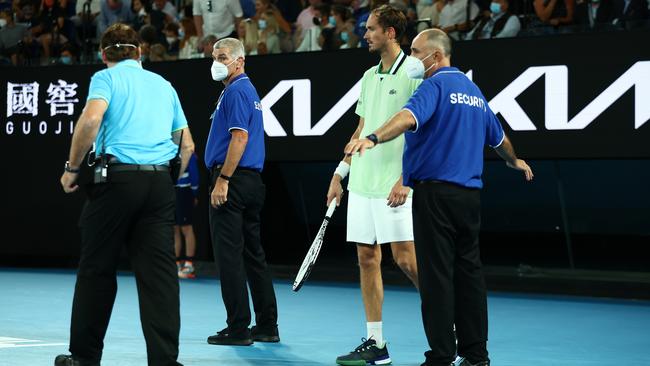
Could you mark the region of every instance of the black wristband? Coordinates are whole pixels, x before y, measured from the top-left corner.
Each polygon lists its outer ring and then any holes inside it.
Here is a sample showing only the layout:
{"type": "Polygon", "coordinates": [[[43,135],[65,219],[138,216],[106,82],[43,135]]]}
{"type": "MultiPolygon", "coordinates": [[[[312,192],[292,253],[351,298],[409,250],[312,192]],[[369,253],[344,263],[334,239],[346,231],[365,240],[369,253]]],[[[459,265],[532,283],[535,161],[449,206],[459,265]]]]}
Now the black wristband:
{"type": "Polygon", "coordinates": [[[374,143],[374,145],[378,145],[379,143],[379,141],[377,135],[373,133],[374,134],[367,135],[366,138],[374,143]]]}
{"type": "Polygon", "coordinates": [[[79,168],[75,169],[71,168],[70,165],[69,161],[66,161],[64,168],[64,171],[71,173],[75,173],[75,174],[80,172],[80,170],[79,168]]]}
{"type": "Polygon", "coordinates": [[[223,175],[225,174],[220,174],[219,177],[227,181],[230,181],[231,177],[229,176],[223,175]]]}

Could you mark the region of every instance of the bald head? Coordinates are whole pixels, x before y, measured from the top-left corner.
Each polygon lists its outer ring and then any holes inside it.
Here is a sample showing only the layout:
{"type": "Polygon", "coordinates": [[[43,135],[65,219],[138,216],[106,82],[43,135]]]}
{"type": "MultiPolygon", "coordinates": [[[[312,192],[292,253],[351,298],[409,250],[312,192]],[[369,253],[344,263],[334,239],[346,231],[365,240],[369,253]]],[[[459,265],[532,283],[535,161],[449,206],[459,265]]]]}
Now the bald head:
{"type": "Polygon", "coordinates": [[[427,29],[418,34],[416,38],[421,37],[431,51],[435,49],[439,49],[443,54],[447,58],[451,57],[452,50],[451,41],[450,37],[443,31],[439,29],[427,29]]]}

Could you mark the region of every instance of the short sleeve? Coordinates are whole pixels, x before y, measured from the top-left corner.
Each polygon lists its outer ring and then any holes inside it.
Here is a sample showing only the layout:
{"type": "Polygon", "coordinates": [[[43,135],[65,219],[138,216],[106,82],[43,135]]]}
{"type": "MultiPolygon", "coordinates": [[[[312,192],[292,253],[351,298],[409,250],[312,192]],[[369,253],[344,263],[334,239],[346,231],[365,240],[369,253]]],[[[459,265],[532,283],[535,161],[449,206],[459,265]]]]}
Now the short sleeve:
{"type": "Polygon", "coordinates": [[[100,99],[105,100],[108,105],[110,105],[111,97],[111,80],[109,74],[105,72],[97,72],[91,79],[87,101],[94,99],[100,99]]]}
{"type": "Polygon", "coordinates": [[[234,90],[233,92],[226,95],[225,105],[223,105],[226,122],[226,125],[229,131],[236,129],[243,130],[247,132],[249,131],[249,124],[252,112],[255,107],[255,101],[249,98],[244,91],[238,90],[234,90]]]}
{"type": "Polygon", "coordinates": [[[486,139],[485,144],[489,145],[490,147],[495,148],[499,147],[505,138],[505,134],[501,124],[499,120],[492,110],[488,107],[486,111],[487,116],[486,133],[486,139]]]}
{"type": "Polygon", "coordinates": [[[172,132],[175,132],[184,128],[188,127],[188,123],[181,104],[179,99],[177,93],[173,87],[171,87],[173,95],[174,101],[174,118],[172,126],[172,132]]]}
{"type": "Polygon", "coordinates": [[[362,82],[360,94],[355,111],[355,112],[359,117],[364,118],[365,118],[365,98],[366,90],[365,92],[366,86],[366,76],[365,73],[362,79],[362,82]]]}
{"type": "Polygon", "coordinates": [[[195,0],[193,3],[192,9],[193,11],[193,15],[197,16],[202,15],[202,11],[199,0],[195,0]]]}
{"type": "Polygon", "coordinates": [[[242,17],[243,15],[243,11],[240,3],[239,0],[229,0],[228,3],[228,8],[234,17],[242,17]]]}
{"type": "Polygon", "coordinates": [[[440,94],[439,86],[433,82],[428,80],[420,84],[420,85],[404,107],[404,109],[410,111],[416,120],[416,124],[415,129],[411,132],[416,132],[419,128],[430,120],[436,110],[437,100],[440,94]]]}

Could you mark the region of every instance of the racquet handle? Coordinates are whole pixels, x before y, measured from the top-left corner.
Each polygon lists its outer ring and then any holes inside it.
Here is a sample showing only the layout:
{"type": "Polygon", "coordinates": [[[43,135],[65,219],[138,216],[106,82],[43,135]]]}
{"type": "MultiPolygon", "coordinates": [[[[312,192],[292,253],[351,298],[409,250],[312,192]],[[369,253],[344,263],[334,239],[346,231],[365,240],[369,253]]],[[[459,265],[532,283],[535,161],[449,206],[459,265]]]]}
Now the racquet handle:
{"type": "Polygon", "coordinates": [[[337,200],[338,199],[334,198],[329,205],[325,217],[326,215],[326,218],[330,219],[333,213],[336,208],[337,200]]]}

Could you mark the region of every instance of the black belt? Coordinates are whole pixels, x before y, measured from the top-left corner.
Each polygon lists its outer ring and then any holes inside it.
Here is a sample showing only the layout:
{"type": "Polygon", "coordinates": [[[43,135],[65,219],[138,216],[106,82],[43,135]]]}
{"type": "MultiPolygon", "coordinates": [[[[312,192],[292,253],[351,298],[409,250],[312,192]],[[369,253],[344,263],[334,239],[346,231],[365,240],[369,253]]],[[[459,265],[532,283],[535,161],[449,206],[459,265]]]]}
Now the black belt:
{"type": "Polygon", "coordinates": [[[416,185],[425,184],[449,184],[448,182],[437,180],[413,180],[413,181],[416,185]]]}
{"type": "Polygon", "coordinates": [[[109,165],[108,170],[110,172],[114,172],[137,171],[150,171],[165,172],[169,172],[169,165],[159,165],[137,164],[115,164],[113,165],[109,165]]]}
{"type": "MultiPolygon", "coordinates": [[[[260,172],[259,169],[246,167],[239,167],[239,166],[234,170],[237,171],[249,171],[258,173],[260,172]]],[[[213,172],[222,168],[223,166],[223,164],[217,164],[212,167],[211,170],[213,172]]]]}

